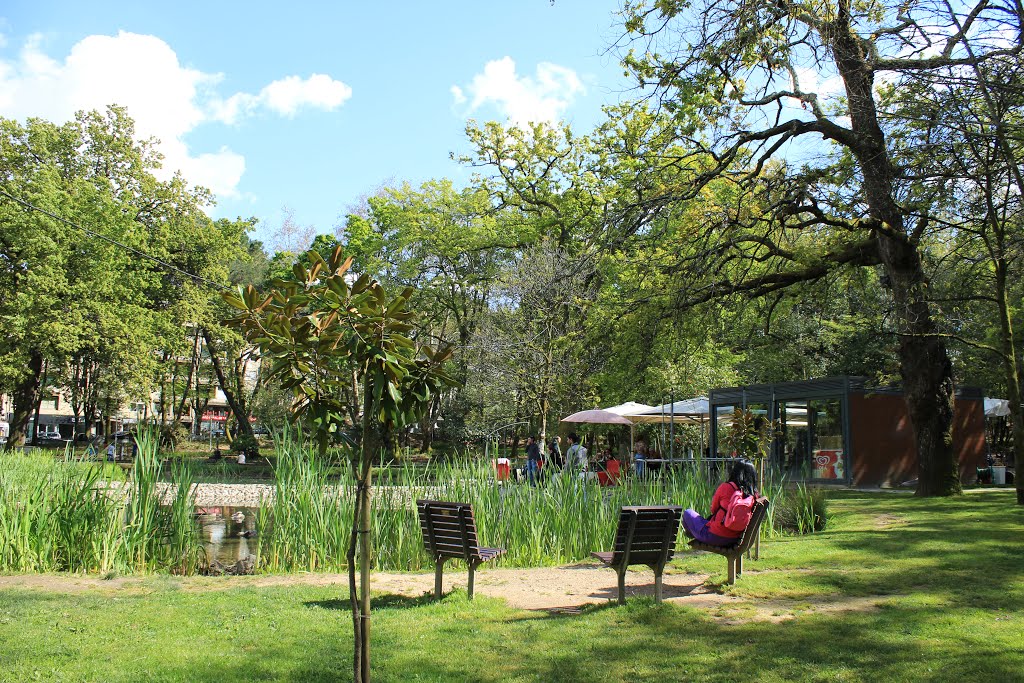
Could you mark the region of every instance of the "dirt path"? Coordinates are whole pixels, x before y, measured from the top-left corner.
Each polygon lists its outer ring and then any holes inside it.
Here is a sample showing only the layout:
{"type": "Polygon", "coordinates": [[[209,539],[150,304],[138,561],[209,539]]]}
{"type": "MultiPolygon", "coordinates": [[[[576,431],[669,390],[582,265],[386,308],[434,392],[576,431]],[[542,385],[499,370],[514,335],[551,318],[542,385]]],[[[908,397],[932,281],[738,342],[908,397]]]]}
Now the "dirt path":
{"type": "MultiPolygon", "coordinates": [[[[475,594],[505,599],[514,608],[574,614],[586,605],[606,603],[617,596],[615,572],[595,564],[578,564],[549,568],[515,569],[488,569],[477,572],[475,594]]],[[[161,585],[172,585],[183,590],[201,591],[264,586],[335,586],[347,591],[347,576],[340,574],[306,574],[206,577],[117,577],[109,580],[91,576],[59,574],[0,575],[0,589],[22,589],[72,593],[90,591],[114,594],[121,592],[148,592],[161,585]]],[[[859,611],[875,609],[885,598],[846,598],[823,600],[757,600],[720,593],[714,585],[705,585],[707,575],[680,573],[664,575],[663,595],[666,601],[704,611],[712,618],[723,623],[740,623],[752,620],[778,622],[813,612],[859,611]]],[[[375,573],[371,581],[374,594],[395,594],[416,598],[433,591],[434,573],[375,573]]],[[[627,575],[627,597],[653,594],[653,571],[632,569],[627,575]]],[[[444,590],[467,587],[467,571],[454,569],[445,573],[444,590]]]]}

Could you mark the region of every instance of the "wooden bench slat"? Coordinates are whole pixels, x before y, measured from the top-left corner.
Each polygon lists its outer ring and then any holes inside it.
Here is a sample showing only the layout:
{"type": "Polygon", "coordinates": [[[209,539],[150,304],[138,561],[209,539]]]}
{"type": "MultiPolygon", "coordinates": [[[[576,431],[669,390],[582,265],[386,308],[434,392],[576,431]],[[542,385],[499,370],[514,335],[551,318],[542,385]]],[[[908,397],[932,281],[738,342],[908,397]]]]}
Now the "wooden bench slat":
{"type": "MultiPolygon", "coordinates": [[[[663,535],[663,530],[666,524],[674,526],[671,523],[659,522],[649,525],[641,520],[632,537],[633,543],[651,541],[660,542],[663,535]]],[[[626,537],[617,537],[616,542],[626,542],[626,537]]]]}
{"type": "MultiPolygon", "coordinates": [[[[461,539],[463,536],[463,530],[456,528],[451,528],[438,525],[433,525],[433,533],[437,536],[449,538],[457,538],[461,539]]],[[[474,529],[466,529],[464,534],[471,538],[476,538],[476,533],[474,529]]],[[[425,525],[420,529],[426,530],[425,525]]]]}
{"type": "Polygon", "coordinates": [[[474,584],[474,573],[477,565],[505,554],[506,550],[502,548],[480,547],[471,505],[444,501],[417,500],[416,503],[425,547],[434,557],[436,565],[435,570],[435,596],[441,598],[443,565],[446,559],[461,559],[467,562],[469,573],[468,595],[472,600],[474,584]]]}
{"type": "Polygon", "coordinates": [[[445,531],[441,531],[433,530],[433,537],[439,542],[456,543],[462,545],[467,538],[470,546],[478,545],[475,534],[470,534],[452,533],[445,531]]]}
{"type": "Polygon", "coordinates": [[[702,543],[694,539],[689,542],[689,546],[694,549],[722,555],[726,557],[728,565],[728,584],[733,585],[737,576],[742,574],[742,556],[750,547],[759,534],[760,528],[765,518],[770,501],[764,497],[760,497],[755,503],[750,522],[744,531],[734,544],[729,546],[715,546],[702,543]]]}
{"type": "Polygon", "coordinates": [[[619,603],[624,602],[625,590],[624,578],[627,567],[634,564],[646,564],[655,571],[655,590],[656,600],[661,601],[661,589],[664,566],[673,555],[682,512],[682,508],[678,506],[623,506],[621,510],[612,552],[595,552],[590,554],[617,571],[619,583],[619,603]]]}

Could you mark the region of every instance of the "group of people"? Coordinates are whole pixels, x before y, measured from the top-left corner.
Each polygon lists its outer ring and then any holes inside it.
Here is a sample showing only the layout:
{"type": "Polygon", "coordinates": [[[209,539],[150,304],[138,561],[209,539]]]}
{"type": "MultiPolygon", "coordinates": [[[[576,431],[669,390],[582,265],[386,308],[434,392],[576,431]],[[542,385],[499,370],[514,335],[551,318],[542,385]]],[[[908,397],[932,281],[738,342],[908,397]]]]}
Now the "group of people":
{"type": "Polygon", "coordinates": [[[535,485],[540,482],[541,467],[548,467],[550,472],[576,474],[582,478],[597,476],[601,472],[618,472],[620,463],[609,447],[604,449],[598,459],[592,461],[588,450],[574,431],[567,436],[567,446],[563,454],[561,437],[557,436],[548,442],[546,455],[541,453],[541,446],[533,435],[528,436],[526,450],[526,472],[529,483],[535,485]]]}
{"type": "MultiPolygon", "coordinates": [[[[751,460],[740,458],[732,464],[728,480],[717,487],[712,499],[709,513],[707,518],[691,508],[685,510],[682,519],[684,534],[708,545],[729,546],[736,542],[749,522],[754,501],[759,497],[757,471],[751,460]]],[[[549,442],[547,452],[547,463],[557,472],[572,472],[584,477],[588,476],[590,465],[587,450],[574,432],[567,437],[569,444],[563,457],[560,437],[556,437],[549,442]]],[[[528,439],[526,450],[528,482],[536,486],[540,480],[540,472],[544,459],[535,437],[531,435],[528,439]]],[[[634,454],[634,462],[638,475],[643,475],[646,458],[646,449],[643,442],[638,442],[639,446],[634,454]]],[[[607,448],[598,464],[598,468],[608,470],[608,465],[615,457],[607,448]]]]}

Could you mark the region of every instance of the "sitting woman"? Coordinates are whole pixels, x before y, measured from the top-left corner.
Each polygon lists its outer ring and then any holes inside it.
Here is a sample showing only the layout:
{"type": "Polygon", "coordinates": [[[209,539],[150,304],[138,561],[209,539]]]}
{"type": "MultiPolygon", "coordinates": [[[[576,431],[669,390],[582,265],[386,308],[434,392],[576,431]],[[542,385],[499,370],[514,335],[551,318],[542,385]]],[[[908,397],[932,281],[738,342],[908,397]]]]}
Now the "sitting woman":
{"type": "Polygon", "coordinates": [[[621,471],[621,463],[612,452],[610,448],[606,448],[602,455],[601,459],[598,463],[598,470],[597,474],[600,485],[605,486],[615,485],[618,481],[621,471]]]}
{"type": "Polygon", "coordinates": [[[685,510],[682,518],[685,533],[698,541],[709,545],[724,546],[733,545],[742,534],[744,529],[736,530],[726,526],[726,519],[732,506],[741,499],[755,498],[759,495],[757,489],[757,472],[752,462],[746,459],[739,459],[733,464],[728,481],[720,485],[713,495],[709,517],[705,518],[692,509],[685,510]]]}

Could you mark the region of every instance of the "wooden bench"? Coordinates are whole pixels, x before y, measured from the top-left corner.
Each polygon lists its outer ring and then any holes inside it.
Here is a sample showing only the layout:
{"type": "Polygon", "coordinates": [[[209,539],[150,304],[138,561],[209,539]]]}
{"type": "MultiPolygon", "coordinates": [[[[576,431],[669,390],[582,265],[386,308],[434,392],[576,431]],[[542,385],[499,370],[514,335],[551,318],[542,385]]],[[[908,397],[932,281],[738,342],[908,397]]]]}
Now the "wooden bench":
{"type": "Polygon", "coordinates": [[[468,596],[472,600],[474,589],[474,575],[476,567],[484,562],[495,559],[507,551],[502,548],[486,548],[479,545],[471,504],[428,500],[416,500],[417,507],[425,548],[435,562],[435,597],[440,598],[442,594],[442,579],[444,562],[450,558],[465,560],[468,567],[468,596]]]}
{"type": "Polygon", "coordinates": [[[662,577],[665,566],[673,554],[683,508],[676,506],[625,506],[621,508],[613,552],[596,552],[590,553],[605,565],[616,570],[618,577],[618,600],[621,605],[625,599],[625,574],[628,566],[640,564],[650,566],[655,575],[655,598],[659,603],[662,598],[662,577]]]}
{"type": "Polygon", "coordinates": [[[754,504],[751,519],[746,528],[735,544],[728,546],[717,546],[705,544],[694,539],[689,542],[689,546],[694,549],[723,555],[727,558],[728,566],[728,585],[734,585],[737,576],[742,575],[742,555],[749,550],[758,537],[761,525],[766,515],[769,504],[768,498],[760,497],[754,504]]]}

